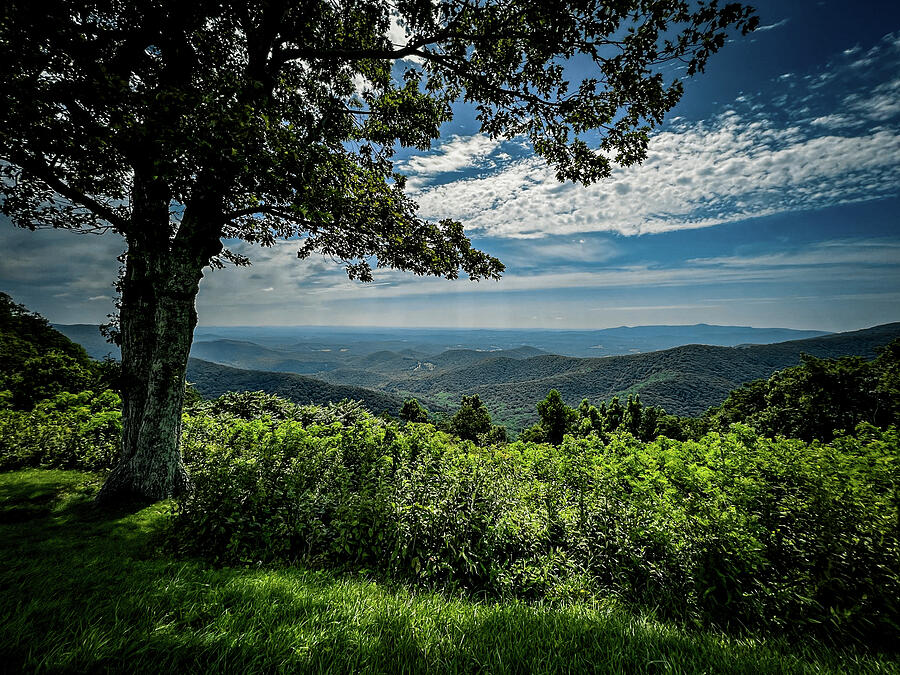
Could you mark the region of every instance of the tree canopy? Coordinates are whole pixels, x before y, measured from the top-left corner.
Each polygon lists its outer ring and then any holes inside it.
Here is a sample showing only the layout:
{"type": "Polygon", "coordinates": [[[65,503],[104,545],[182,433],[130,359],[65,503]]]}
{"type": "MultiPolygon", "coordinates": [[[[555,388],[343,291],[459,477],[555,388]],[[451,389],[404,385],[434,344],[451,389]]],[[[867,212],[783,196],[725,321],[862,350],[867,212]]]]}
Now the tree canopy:
{"type": "Polygon", "coordinates": [[[413,398],[405,400],[403,405],[399,413],[399,418],[405,422],[420,423],[427,422],[428,418],[428,410],[422,406],[417,399],[413,398]]]}
{"type": "Polygon", "coordinates": [[[850,356],[833,359],[822,359],[804,354],[800,365],[778,371],[768,378],[752,381],[731,392],[722,404],[709,410],[705,416],[712,424],[724,429],[732,422],[747,423],[764,435],[830,441],[840,431],[852,431],[860,422],[882,427],[900,424],[900,377],[900,338],[879,349],[879,356],[873,360],[850,356]]]}

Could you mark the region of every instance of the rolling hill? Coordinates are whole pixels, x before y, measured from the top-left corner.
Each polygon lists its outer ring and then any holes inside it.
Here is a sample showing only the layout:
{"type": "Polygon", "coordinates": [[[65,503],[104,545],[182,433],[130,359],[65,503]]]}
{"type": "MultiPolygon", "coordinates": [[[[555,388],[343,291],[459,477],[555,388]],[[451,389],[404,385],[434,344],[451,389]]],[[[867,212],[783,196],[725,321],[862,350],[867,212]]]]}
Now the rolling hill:
{"type": "Polygon", "coordinates": [[[876,348],[900,337],[900,322],[863,330],[766,345],[727,347],[704,345],[688,345],[646,354],[584,359],[554,355],[542,355],[527,359],[491,358],[476,364],[442,373],[400,379],[388,386],[427,397],[445,399],[468,393],[478,393],[497,420],[516,431],[536,420],[535,404],[556,388],[570,405],[577,405],[584,397],[595,403],[616,395],[639,394],[645,403],[662,406],[672,414],[696,415],[723,401],[731,391],[744,382],[768,376],[777,370],[798,364],[802,353],[824,358],[854,355],[870,358],[876,355],[876,348]]]}
{"type": "MultiPolygon", "coordinates": [[[[236,329],[201,336],[191,354],[205,358],[191,360],[188,377],[206,397],[232,390],[266,390],[304,403],[352,398],[364,401],[374,412],[388,411],[395,415],[405,397],[414,396],[433,411],[455,408],[463,394],[479,394],[496,420],[515,433],[536,420],[535,404],[551,389],[558,389],[568,404],[577,405],[584,397],[595,403],[617,395],[640,394],[643,401],[681,415],[696,415],[722,402],[728,393],[743,383],[799,363],[802,352],[820,357],[875,356],[875,349],[900,336],[900,322],[851,332],[821,335],[771,344],[741,344],[740,339],[798,335],[798,331],[717,326],[653,326],[579,332],[581,342],[604,334],[606,341],[621,340],[622,350],[630,336],[637,345],[702,335],[734,345],[688,344],[651,352],[588,358],[555,354],[530,346],[497,347],[502,340],[486,341],[487,349],[454,348],[427,353],[428,344],[416,341],[427,333],[411,333],[409,346],[393,349],[404,342],[388,330],[382,335],[360,335],[355,343],[348,333],[340,333],[342,342],[328,343],[323,332],[306,341],[291,339],[288,333],[265,337],[266,346],[244,338],[236,329]]],[[[91,354],[111,351],[92,326],[60,326],[62,331],[85,346],[91,354]]],[[[507,331],[507,337],[527,338],[527,331],[507,331]]],[[[561,340],[565,331],[553,335],[553,340],[561,340]]],[[[534,331],[532,337],[541,338],[545,332],[534,331]]],[[[456,333],[444,335],[445,339],[457,338],[456,333]]]]}
{"type": "Polygon", "coordinates": [[[584,397],[596,403],[616,395],[639,394],[645,403],[664,407],[669,412],[681,415],[696,415],[723,401],[731,391],[744,382],[771,375],[774,371],[797,364],[802,353],[828,358],[850,355],[873,357],[877,348],[900,336],[900,322],[857,331],[764,345],[741,345],[730,347],[692,344],[649,353],[597,358],[581,358],[547,354],[528,356],[529,350],[516,350],[515,357],[508,352],[473,352],[469,350],[451,350],[422,362],[414,359],[398,359],[395,353],[382,353],[364,368],[341,368],[317,375],[335,384],[363,386],[454,406],[464,394],[478,393],[498,422],[506,425],[515,433],[536,420],[535,404],[551,389],[558,389],[569,405],[577,405],[584,397]],[[383,363],[390,363],[397,368],[379,368],[383,363]]]}
{"type": "Polygon", "coordinates": [[[263,391],[281,396],[299,404],[323,404],[347,399],[360,400],[367,409],[377,414],[385,411],[395,416],[403,404],[403,398],[393,394],[351,386],[333,385],[318,379],[296,374],[239,369],[192,358],[188,362],[187,379],[204,397],[213,398],[230,391],[263,391]]]}

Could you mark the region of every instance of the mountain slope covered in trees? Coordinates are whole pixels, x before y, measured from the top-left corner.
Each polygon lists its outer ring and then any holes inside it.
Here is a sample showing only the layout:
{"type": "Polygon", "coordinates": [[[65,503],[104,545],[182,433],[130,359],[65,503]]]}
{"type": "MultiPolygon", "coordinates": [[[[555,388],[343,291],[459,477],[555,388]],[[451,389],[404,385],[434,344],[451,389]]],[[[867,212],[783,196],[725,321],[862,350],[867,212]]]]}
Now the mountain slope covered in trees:
{"type": "Polygon", "coordinates": [[[313,378],[295,374],[239,369],[191,358],[188,365],[187,379],[202,396],[213,398],[232,391],[264,391],[271,394],[276,394],[293,402],[303,404],[311,403],[322,404],[349,399],[361,401],[366,408],[376,413],[386,412],[396,415],[403,403],[403,398],[393,394],[365,389],[360,387],[335,385],[313,378]]]}
{"type": "MultiPolygon", "coordinates": [[[[770,376],[775,371],[800,364],[801,353],[823,358],[847,356],[875,357],[875,349],[900,336],[900,322],[861,330],[776,343],[727,346],[691,344],[648,353],[586,358],[548,354],[534,347],[523,346],[489,350],[449,349],[428,354],[415,331],[410,334],[410,348],[378,349],[379,345],[403,344],[387,341],[387,336],[367,336],[364,342],[323,343],[321,335],[309,343],[281,334],[269,337],[265,346],[239,337],[239,333],[226,331],[194,344],[195,354],[206,358],[192,360],[188,378],[204,395],[215,396],[225,392],[262,389],[297,401],[322,403],[349,397],[362,400],[374,411],[398,412],[404,398],[416,397],[433,411],[454,408],[464,395],[478,394],[495,420],[515,433],[537,421],[536,404],[552,389],[557,389],[568,404],[575,406],[584,398],[598,403],[617,395],[639,394],[644,404],[662,407],[674,415],[697,415],[723,402],[730,392],[746,382],[770,376]]],[[[689,327],[672,326],[668,332],[658,327],[596,331],[619,339],[633,333],[637,339],[693,335],[689,327]]],[[[91,326],[58,326],[61,330],[86,346],[90,353],[111,348],[91,326]]],[[[711,335],[745,335],[738,327],[705,327],[711,335]]]]}
{"type": "MultiPolygon", "coordinates": [[[[415,376],[407,375],[380,383],[384,389],[410,392],[416,395],[447,400],[466,393],[479,395],[498,423],[506,424],[516,431],[537,420],[535,405],[552,389],[557,389],[568,404],[577,405],[584,397],[595,403],[621,394],[638,393],[645,404],[659,406],[676,415],[697,415],[725,400],[729,393],[745,382],[769,376],[775,371],[799,364],[803,353],[822,358],[833,358],[850,355],[873,358],[877,348],[900,336],[900,322],[862,330],[776,344],[729,347],[689,345],[652,353],[589,359],[547,355],[521,360],[489,358],[473,365],[445,372],[415,376]]],[[[337,370],[328,376],[341,374],[337,370]]]]}

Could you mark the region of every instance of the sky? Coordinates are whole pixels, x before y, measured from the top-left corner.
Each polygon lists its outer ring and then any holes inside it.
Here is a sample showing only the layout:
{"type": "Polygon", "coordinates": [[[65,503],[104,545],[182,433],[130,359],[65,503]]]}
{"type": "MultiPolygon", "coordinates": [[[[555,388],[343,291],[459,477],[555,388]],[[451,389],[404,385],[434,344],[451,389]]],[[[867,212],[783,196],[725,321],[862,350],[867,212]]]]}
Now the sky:
{"type": "MultiPolygon", "coordinates": [[[[462,220],[475,246],[502,259],[507,269],[500,282],[423,278],[391,270],[377,270],[374,283],[350,282],[339,265],[328,259],[297,260],[297,242],[286,241],[269,248],[231,246],[252,258],[252,267],[208,271],[197,301],[200,325],[312,325],[596,329],[625,325],[705,323],[845,331],[900,320],[900,4],[890,1],[766,0],[755,2],[762,26],[750,36],[736,38],[711,60],[705,73],[687,81],[682,101],[653,136],[646,161],[589,187],[558,183],[553,172],[520,141],[494,141],[479,133],[472,110],[460,103],[431,151],[397,154],[397,167],[409,176],[408,187],[425,217],[462,220]]],[[[0,289],[57,323],[101,323],[113,309],[113,287],[123,242],[117,235],[83,235],[60,231],[21,231],[0,220],[0,289]]]]}

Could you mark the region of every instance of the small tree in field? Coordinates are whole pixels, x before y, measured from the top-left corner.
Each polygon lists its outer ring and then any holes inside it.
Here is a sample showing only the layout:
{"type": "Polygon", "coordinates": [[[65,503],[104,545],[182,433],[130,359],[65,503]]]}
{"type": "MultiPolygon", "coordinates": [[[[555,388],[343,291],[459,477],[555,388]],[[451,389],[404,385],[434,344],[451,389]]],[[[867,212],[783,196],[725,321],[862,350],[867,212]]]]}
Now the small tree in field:
{"type": "Polygon", "coordinates": [[[0,19],[0,210],[19,226],[117,232],[128,247],[121,286],[120,327],[122,358],[123,435],[120,461],[100,493],[104,499],[130,493],[161,499],[190,487],[178,450],[186,364],[197,318],[194,302],[206,267],[248,261],[223,248],[223,240],[236,239],[266,246],[281,238],[296,237],[300,259],[319,252],[344,261],[350,278],[371,281],[373,265],[446,278],[497,279],[503,268],[498,260],[472,248],[459,222],[422,220],[390,160],[396,146],[428,149],[459,98],[476,104],[481,131],[493,137],[523,137],[555,168],[560,179],[589,183],[610,175],[613,166],[637,163],[647,155],[648,133],[680,99],[683,84],[661,72],[667,63],[686,62],[688,76],[700,71],[731,33],[753,30],[756,20],[747,6],[688,0],[567,0],[556,2],[473,0],[245,0],[5,0],[0,19]],[[582,82],[567,81],[567,59],[592,66],[582,82]],[[392,22],[406,33],[402,45],[388,39],[392,22]]]}

